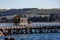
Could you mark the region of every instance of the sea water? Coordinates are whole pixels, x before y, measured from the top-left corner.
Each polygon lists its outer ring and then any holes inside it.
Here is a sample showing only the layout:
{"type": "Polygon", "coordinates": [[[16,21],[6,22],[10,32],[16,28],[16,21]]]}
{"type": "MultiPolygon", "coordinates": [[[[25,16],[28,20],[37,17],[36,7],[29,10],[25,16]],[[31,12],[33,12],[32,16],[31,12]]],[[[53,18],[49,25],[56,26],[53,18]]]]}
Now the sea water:
{"type": "Polygon", "coordinates": [[[60,33],[41,33],[39,34],[22,34],[18,35],[6,36],[0,36],[0,40],[4,40],[4,38],[7,38],[5,37],[10,38],[15,38],[15,40],[60,40],[60,33]]]}

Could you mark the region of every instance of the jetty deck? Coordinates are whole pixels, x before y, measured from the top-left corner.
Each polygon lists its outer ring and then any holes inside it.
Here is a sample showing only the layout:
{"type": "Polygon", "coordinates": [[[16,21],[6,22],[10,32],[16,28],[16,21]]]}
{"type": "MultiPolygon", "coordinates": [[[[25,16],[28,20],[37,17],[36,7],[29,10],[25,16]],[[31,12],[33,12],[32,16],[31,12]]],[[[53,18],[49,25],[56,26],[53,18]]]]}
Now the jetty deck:
{"type": "MultiPolygon", "coordinates": [[[[3,35],[8,36],[8,35],[17,35],[17,34],[32,34],[33,33],[34,34],[34,33],[60,33],[60,23],[46,23],[46,24],[45,23],[41,23],[40,25],[37,25],[33,23],[27,26],[24,25],[22,26],[21,24],[20,26],[11,26],[9,27],[7,26],[5,27],[5,26],[0,27],[0,30],[3,33],[3,35]],[[34,24],[33,26],[32,24],[34,24]],[[48,25],[47,24],[48,24],[48,25]],[[36,25],[36,26],[35,25],[36,25]]],[[[0,33],[0,34],[2,34],[0,33]]]]}

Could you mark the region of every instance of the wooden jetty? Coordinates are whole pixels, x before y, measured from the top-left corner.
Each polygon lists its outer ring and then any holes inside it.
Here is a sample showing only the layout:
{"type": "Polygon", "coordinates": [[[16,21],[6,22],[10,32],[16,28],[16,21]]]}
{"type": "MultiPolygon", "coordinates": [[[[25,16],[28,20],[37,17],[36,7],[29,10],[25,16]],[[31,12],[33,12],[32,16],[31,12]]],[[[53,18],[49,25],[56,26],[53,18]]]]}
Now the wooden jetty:
{"type": "MultiPolygon", "coordinates": [[[[13,27],[0,27],[0,30],[3,34],[4,35],[6,36],[11,35],[24,34],[31,34],[34,33],[32,34],[37,33],[60,33],[60,26],[42,26],[44,27],[40,26],[34,26],[36,27],[28,26],[17,26],[13,27]]],[[[0,34],[1,34],[1,33],[0,32],[0,34]]]]}

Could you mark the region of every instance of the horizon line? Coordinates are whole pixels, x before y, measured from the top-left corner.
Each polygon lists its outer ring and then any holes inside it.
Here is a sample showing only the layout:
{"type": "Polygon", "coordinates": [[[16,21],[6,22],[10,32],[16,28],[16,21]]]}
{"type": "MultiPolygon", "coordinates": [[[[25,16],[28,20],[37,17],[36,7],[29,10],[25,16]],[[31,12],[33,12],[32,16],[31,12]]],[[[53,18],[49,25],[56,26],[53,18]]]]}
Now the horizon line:
{"type": "MultiPolygon", "coordinates": [[[[8,9],[6,10],[15,9],[31,9],[29,8],[0,8],[1,9],[8,9]]],[[[38,9],[60,9],[60,8],[35,8],[38,9]]]]}

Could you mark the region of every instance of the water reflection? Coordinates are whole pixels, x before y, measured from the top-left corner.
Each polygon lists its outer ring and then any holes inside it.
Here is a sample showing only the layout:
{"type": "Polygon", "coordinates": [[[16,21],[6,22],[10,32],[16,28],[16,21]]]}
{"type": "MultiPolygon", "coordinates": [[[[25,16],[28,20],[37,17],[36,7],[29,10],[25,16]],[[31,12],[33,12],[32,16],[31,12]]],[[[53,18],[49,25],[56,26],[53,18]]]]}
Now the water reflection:
{"type": "Polygon", "coordinates": [[[4,36],[10,38],[15,38],[17,40],[60,40],[60,33],[48,33],[44,34],[46,33],[43,33],[39,34],[26,34],[18,35],[8,36],[4,36]]]}

